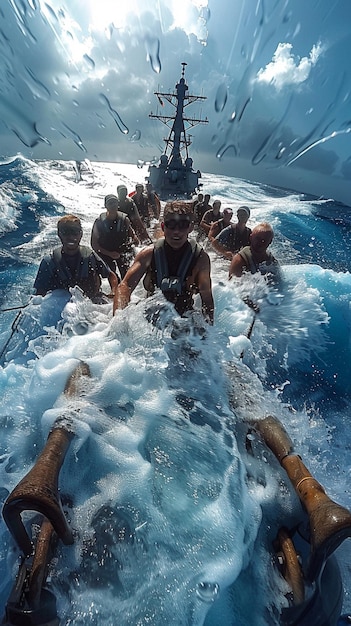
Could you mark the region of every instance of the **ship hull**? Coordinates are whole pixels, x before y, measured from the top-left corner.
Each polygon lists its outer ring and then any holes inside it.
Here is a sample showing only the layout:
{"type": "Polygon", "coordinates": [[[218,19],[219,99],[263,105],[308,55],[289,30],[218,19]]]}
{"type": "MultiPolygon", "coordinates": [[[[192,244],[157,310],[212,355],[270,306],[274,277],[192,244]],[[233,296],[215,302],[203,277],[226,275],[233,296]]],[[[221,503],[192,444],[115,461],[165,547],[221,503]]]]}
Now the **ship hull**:
{"type": "Polygon", "coordinates": [[[198,192],[201,185],[199,181],[201,174],[199,170],[195,171],[185,166],[185,165],[181,168],[175,169],[152,165],[149,168],[149,176],[148,181],[159,196],[161,200],[165,200],[175,198],[191,198],[194,193],[198,192]]]}

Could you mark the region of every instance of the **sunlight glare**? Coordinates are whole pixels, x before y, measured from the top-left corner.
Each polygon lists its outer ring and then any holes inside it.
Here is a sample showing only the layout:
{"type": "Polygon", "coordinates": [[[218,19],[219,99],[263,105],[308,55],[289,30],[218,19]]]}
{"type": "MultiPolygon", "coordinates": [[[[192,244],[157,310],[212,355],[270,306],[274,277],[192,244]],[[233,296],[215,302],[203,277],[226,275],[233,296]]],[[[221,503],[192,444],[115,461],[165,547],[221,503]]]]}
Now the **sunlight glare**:
{"type": "Polygon", "coordinates": [[[112,24],[115,29],[123,29],[132,20],[134,15],[134,20],[140,18],[144,12],[153,13],[157,20],[162,12],[162,3],[170,10],[173,18],[172,28],[180,27],[188,34],[192,33],[199,36],[203,28],[203,20],[202,15],[208,7],[208,0],[156,0],[149,1],[141,0],[128,0],[128,2],[120,2],[115,4],[108,0],[88,0],[86,6],[89,17],[90,29],[103,31],[108,29],[112,24]]]}
{"type": "Polygon", "coordinates": [[[117,29],[123,28],[126,26],[128,16],[134,13],[138,14],[138,8],[135,2],[132,1],[115,3],[110,0],[88,0],[86,4],[86,9],[89,15],[89,21],[91,30],[96,30],[103,31],[108,29],[112,25],[117,29]]]}
{"type": "Polygon", "coordinates": [[[182,28],[188,35],[193,34],[199,39],[197,40],[204,42],[206,39],[206,21],[203,16],[206,15],[206,10],[208,7],[208,0],[170,0],[168,5],[171,10],[173,18],[172,28],[182,28]]]}
{"type": "Polygon", "coordinates": [[[104,33],[109,40],[112,36],[113,30],[131,29],[146,37],[147,33],[147,27],[144,33],[144,27],[143,15],[152,13],[158,22],[163,11],[163,3],[174,19],[168,23],[168,31],[180,27],[188,36],[195,35],[199,42],[206,45],[207,35],[206,12],[208,8],[208,0],[156,0],[129,0],[125,2],[115,2],[111,0],[86,0],[84,7],[84,20],[80,20],[80,11],[72,12],[60,9],[60,0],[51,0],[50,6],[42,2],[41,9],[52,29],[59,44],[74,66],[80,66],[81,61],[89,55],[94,45],[95,33],[104,33]]]}

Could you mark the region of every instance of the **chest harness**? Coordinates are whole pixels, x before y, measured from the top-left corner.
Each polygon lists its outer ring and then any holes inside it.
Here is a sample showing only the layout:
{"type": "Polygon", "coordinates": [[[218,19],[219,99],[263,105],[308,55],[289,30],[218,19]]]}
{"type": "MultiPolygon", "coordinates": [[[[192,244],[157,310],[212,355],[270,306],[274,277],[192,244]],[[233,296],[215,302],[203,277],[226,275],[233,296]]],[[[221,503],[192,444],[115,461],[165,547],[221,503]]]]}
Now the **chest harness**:
{"type": "Polygon", "coordinates": [[[126,219],[127,215],[119,211],[117,213],[117,219],[112,221],[107,219],[106,213],[102,213],[96,222],[99,235],[99,242],[101,246],[111,251],[117,250],[118,252],[127,243],[128,237],[128,227],[126,219]]]}
{"type": "Polygon", "coordinates": [[[194,290],[190,291],[186,284],[186,279],[191,273],[196,261],[200,254],[202,249],[194,239],[187,242],[187,246],[181,259],[175,276],[170,275],[168,263],[164,243],[165,245],[165,239],[159,239],[154,245],[153,257],[149,271],[146,275],[144,281],[144,286],[148,293],[153,293],[155,286],[160,288],[167,300],[173,303],[178,313],[182,315],[185,311],[193,309],[193,301],[192,294],[194,290]]]}
{"type": "Polygon", "coordinates": [[[77,285],[82,289],[84,293],[90,297],[94,296],[100,291],[101,281],[98,271],[98,267],[94,253],[87,246],[80,246],[80,252],[75,270],[74,270],[67,264],[60,248],[54,249],[51,256],[54,267],[54,273],[58,288],[64,288],[73,287],[77,285]]]}

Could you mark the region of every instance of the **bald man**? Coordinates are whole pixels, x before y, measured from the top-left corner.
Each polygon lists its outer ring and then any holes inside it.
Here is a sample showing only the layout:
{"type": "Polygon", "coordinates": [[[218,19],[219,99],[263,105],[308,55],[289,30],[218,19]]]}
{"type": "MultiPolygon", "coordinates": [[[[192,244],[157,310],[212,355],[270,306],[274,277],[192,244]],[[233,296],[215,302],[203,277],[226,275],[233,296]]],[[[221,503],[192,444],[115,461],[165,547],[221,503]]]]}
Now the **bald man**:
{"type": "Polygon", "coordinates": [[[267,250],[273,240],[274,234],[273,230],[270,224],[265,222],[256,226],[252,231],[250,238],[250,245],[243,248],[233,256],[229,270],[229,279],[233,276],[240,277],[245,271],[253,273],[260,272],[265,274],[270,272],[276,270],[279,264],[276,258],[267,250]]]}

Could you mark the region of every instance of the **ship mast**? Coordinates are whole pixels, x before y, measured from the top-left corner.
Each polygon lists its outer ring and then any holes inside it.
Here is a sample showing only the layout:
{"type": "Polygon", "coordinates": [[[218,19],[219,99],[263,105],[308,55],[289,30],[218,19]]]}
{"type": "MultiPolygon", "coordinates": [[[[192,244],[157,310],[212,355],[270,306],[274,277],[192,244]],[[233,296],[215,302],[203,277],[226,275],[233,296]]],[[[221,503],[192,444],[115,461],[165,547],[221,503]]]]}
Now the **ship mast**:
{"type": "Polygon", "coordinates": [[[208,118],[203,119],[192,117],[184,117],[184,107],[197,101],[202,101],[206,100],[206,96],[198,96],[187,94],[188,90],[188,85],[186,84],[184,76],[187,63],[182,62],[182,72],[180,80],[176,85],[176,92],[170,93],[154,92],[157,97],[160,104],[164,106],[163,99],[167,100],[176,110],[175,115],[150,114],[149,118],[158,119],[170,128],[170,133],[164,140],[166,144],[166,153],[170,148],[169,164],[172,168],[177,169],[183,165],[181,153],[184,149],[186,159],[189,157],[188,148],[191,144],[191,140],[187,132],[189,129],[199,124],[208,124],[208,118]],[[171,127],[170,122],[173,122],[171,127]]]}
{"type": "Polygon", "coordinates": [[[166,146],[165,153],[161,155],[159,165],[150,165],[148,181],[163,200],[172,197],[190,197],[199,187],[200,170],[194,171],[192,167],[192,160],[189,156],[188,148],[191,144],[191,136],[187,133],[189,129],[199,124],[207,124],[209,120],[184,115],[184,108],[197,101],[206,101],[206,96],[189,95],[188,86],[185,81],[185,68],[187,63],[183,62],[181,77],[173,93],[155,92],[159,103],[163,108],[165,100],[175,108],[175,114],[160,114],[158,110],[156,114],[150,113],[149,118],[158,119],[170,129],[168,137],[164,139],[166,146]]]}

